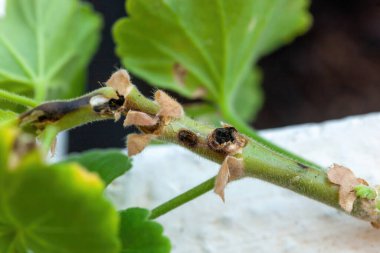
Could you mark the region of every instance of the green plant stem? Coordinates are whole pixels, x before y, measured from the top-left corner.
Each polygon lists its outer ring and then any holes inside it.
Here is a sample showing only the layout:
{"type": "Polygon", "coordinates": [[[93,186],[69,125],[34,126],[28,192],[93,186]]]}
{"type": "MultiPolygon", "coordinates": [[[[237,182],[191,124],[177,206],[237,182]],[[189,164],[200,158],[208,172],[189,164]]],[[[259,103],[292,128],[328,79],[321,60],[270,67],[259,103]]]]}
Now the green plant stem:
{"type": "MultiPolygon", "coordinates": [[[[339,187],[328,180],[327,171],[319,166],[311,166],[296,157],[290,155],[286,152],[278,152],[283,150],[273,145],[268,145],[261,142],[261,137],[257,140],[248,136],[248,143],[243,149],[242,154],[236,154],[237,158],[242,159],[244,168],[245,176],[257,178],[288,189],[340,210],[344,211],[339,204],[339,187]]],[[[173,120],[168,123],[164,124],[158,135],[159,139],[181,145],[189,150],[215,162],[221,164],[225,158],[225,155],[213,150],[207,145],[209,136],[215,128],[208,126],[184,116],[179,119],[173,120]],[[179,132],[185,130],[196,134],[199,144],[194,146],[190,146],[182,142],[178,136],[179,132]]],[[[367,201],[362,199],[357,199],[354,205],[354,209],[350,214],[358,218],[378,223],[380,220],[380,215],[372,204],[370,208],[366,208],[362,201],[367,201]]],[[[149,107],[157,104],[152,101],[135,95],[127,98],[141,108],[141,103],[149,107]]],[[[187,199],[187,195],[181,195],[164,205],[164,210],[176,207],[176,203],[185,203],[193,198],[187,199]]],[[[149,133],[149,130],[143,129],[143,131],[149,133]]],[[[151,111],[156,114],[156,109],[151,111]]],[[[197,193],[202,195],[202,192],[197,193]]]]}
{"type": "MultiPolygon", "coordinates": [[[[243,151],[243,152],[237,156],[243,160],[246,176],[262,179],[266,181],[292,190],[296,192],[314,199],[326,204],[340,209],[338,202],[338,192],[339,188],[328,181],[326,171],[307,166],[281,153],[279,153],[255,140],[251,138],[247,138],[248,142],[243,151]]],[[[179,131],[184,130],[190,131],[197,134],[199,142],[203,143],[207,143],[208,137],[214,128],[202,124],[186,117],[176,120],[174,120],[164,127],[160,138],[164,140],[178,144],[206,158],[221,164],[226,156],[210,149],[207,145],[191,147],[184,145],[178,138],[179,131]]]]}
{"type": "Polygon", "coordinates": [[[196,198],[213,189],[215,181],[215,177],[213,177],[185,192],[162,204],[155,208],[151,211],[150,219],[155,219],[180,206],[196,198]]]}
{"type": "MultiPolygon", "coordinates": [[[[229,117],[238,129],[242,128],[248,137],[246,138],[247,142],[242,151],[234,156],[242,161],[245,176],[258,178],[288,189],[343,211],[339,204],[339,187],[329,181],[326,170],[318,166],[311,166],[296,157],[290,155],[273,144],[269,144],[261,138],[250,138],[251,134],[256,137],[256,133],[249,130],[233,117],[229,117]]],[[[216,129],[212,126],[206,125],[184,116],[178,119],[165,119],[157,125],[158,129],[153,127],[139,127],[144,133],[153,134],[160,140],[178,144],[197,154],[220,164],[225,160],[226,154],[211,148],[208,141],[211,133],[216,129]],[[179,138],[179,132],[184,131],[193,133],[197,139],[196,145],[189,145],[179,138]]],[[[62,116],[60,120],[53,123],[59,130],[70,128],[85,123],[105,118],[113,118],[110,114],[102,116],[89,105],[82,105],[78,104],[78,108],[62,116]]],[[[141,111],[155,116],[160,109],[157,103],[143,96],[136,88],[132,86],[132,89],[125,98],[125,103],[122,111],[125,115],[130,110],[141,111]]],[[[210,190],[213,182],[210,180],[154,209],[151,217],[157,217],[197,197],[210,190]]],[[[375,204],[371,202],[369,206],[367,200],[359,198],[355,201],[353,210],[350,214],[356,217],[380,224],[380,214],[377,210],[375,204]]],[[[109,90],[102,88],[85,96],[92,96],[100,94],[107,97],[109,90]]],[[[68,101],[70,109],[76,104],[77,100],[68,101]]],[[[51,106],[56,106],[53,101],[51,106]]]]}
{"type": "Polygon", "coordinates": [[[73,128],[88,123],[102,120],[113,119],[113,114],[104,114],[96,112],[90,104],[91,98],[95,96],[103,96],[107,98],[112,98],[116,94],[110,87],[105,87],[75,99],[67,100],[58,100],[44,103],[21,115],[20,124],[24,129],[24,130],[38,132],[44,131],[49,126],[54,126],[59,132],[73,128]],[[49,120],[40,122],[40,116],[45,115],[41,118],[51,117],[52,114],[58,114],[51,120],[49,120]]]}
{"type": "Polygon", "coordinates": [[[2,89],[0,89],[0,99],[2,99],[12,103],[19,104],[28,107],[34,107],[38,105],[38,102],[34,101],[34,100],[27,97],[23,96],[13,93],[7,91],[2,89]]]}
{"type": "Polygon", "coordinates": [[[222,111],[222,115],[225,120],[230,124],[237,128],[240,132],[246,135],[260,143],[274,150],[275,151],[283,154],[290,158],[291,158],[308,166],[316,168],[323,169],[322,167],[297,155],[267,140],[262,137],[253,129],[245,122],[241,120],[238,116],[235,116],[238,114],[231,112],[231,111],[228,106],[224,106],[221,111],[222,111]]]}

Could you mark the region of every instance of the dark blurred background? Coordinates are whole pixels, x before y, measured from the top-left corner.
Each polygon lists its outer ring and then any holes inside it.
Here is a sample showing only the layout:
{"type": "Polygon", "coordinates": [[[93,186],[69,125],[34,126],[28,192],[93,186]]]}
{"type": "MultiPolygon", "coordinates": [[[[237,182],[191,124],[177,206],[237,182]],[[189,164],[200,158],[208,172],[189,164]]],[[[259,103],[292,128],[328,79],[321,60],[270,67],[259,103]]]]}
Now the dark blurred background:
{"type": "MultiPolygon", "coordinates": [[[[339,118],[349,115],[366,113],[380,110],[380,0],[344,0],[339,1],[323,0],[313,0],[311,7],[311,11],[314,18],[313,28],[305,35],[295,40],[291,45],[283,47],[260,61],[264,76],[263,87],[265,95],[265,104],[252,126],[260,129],[277,127],[308,122],[318,122],[330,119],[339,118]]],[[[99,87],[99,82],[106,81],[111,73],[117,68],[121,67],[120,62],[114,53],[114,45],[111,34],[112,24],[119,18],[125,16],[125,0],[106,1],[102,0],[87,0],[92,3],[97,11],[103,14],[105,20],[102,43],[90,66],[89,80],[87,89],[92,90],[99,87]]],[[[115,124],[109,121],[95,123],[91,125],[75,129],[70,132],[70,152],[86,150],[90,148],[123,147],[125,136],[132,129],[124,129],[121,124],[115,124]]],[[[153,89],[140,80],[134,78],[134,82],[145,95],[150,95],[153,89]]]]}

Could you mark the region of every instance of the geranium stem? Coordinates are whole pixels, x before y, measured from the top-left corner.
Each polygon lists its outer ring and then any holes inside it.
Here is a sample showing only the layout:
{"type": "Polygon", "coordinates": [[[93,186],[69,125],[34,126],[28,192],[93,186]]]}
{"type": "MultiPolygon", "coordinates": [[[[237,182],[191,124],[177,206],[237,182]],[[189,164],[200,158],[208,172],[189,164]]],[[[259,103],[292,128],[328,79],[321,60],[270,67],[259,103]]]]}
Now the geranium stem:
{"type": "MultiPolygon", "coordinates": [[[[227,120],[245,135],[239,133],[240,138],[244,138],[245,142],[240,151],[233,153],[231,149],[221,150],[216,148],[214,143],[233,145],[237,146],[235,137],[223,136],[227,133],[222,131],[222,136],[217,140],[213,133],[233,127],[225,126],[213,127],[191,119],[183,115],[176,118],[164,117],[159,118],[160,122],[152,126],[145,127],[138,125],[143,134],[150,135],[160,140],[178,144],[208,159],[221,164],[228,158],[233,157],[241,165],[243,176],[257,178],[288,189],[341,210],[339,199],[339,187],[328,180],[327,170],[305,160],[279,147],[260,137],[230,111],[225,108],[224,116],[227,120]]],[[[106,99],[104,106],[108,108],[103,116],[93,105],[98,103],[90,103],[83,105],[79,101],[101,96],[105,98],[110,98],[108,89],[103,88],[93,92],[91,96],[87,95],[77,100],[53,102],[43,107],[47,108],[61,106],[66,107],[66,103],[71,103],[69,107],[71,111],[54,122],[54,126],[61,131],[84,123],[101,119],[112,118],[111,105],[111,100],[106,99]]],[[[147,98],[140,93],[135,86],[132,86],[124,97],[123,107],[112,109],[125,115],[132,111],[138,111],[146,114],[146,117],[157,117],[161,109],[158,103],[147,98]]],[[[156,218],[185,203],[207,192],[213,188],[215,179],[213,178],[172,199],[152,210],[151,219],[156,218]]],[[[354,209],[350,214],[359,218],[380,224],[380,214],[373,205],[369,208],[364,205],[366,200],[359,199],[355,202],[354,209]]],[[[46,137],[45,150],[49,146],[55,131],[46,129],[46,137]]],[[[39,124],[38,117],[35,123],[39,124]]]]}
{"type": "Polygon", "coordinates": [[[237,128],[240,132],[261,143],[265,145],[273,150],[285,155],[298,161],[310,167],[318,168],[320,169],[322,168],[318,165],[299,156],[273,143],[267,140],[262,137],[252,128],[245,122],[240,119],[240,118],[236,116],[236,113],[231,112],[230,108],[229,107],[225,107],[220,111],[222,111],[222,115],[226,122],[232,125],[237,128]]]}
{"type": "Polygon", "coordinates": [[[215,177],[213,177],[187,191],[160,205],[155,208],[151,211],[150,219],[155,219],[180,206],[196,198],[213,189],[215,180],[215,177]]]}

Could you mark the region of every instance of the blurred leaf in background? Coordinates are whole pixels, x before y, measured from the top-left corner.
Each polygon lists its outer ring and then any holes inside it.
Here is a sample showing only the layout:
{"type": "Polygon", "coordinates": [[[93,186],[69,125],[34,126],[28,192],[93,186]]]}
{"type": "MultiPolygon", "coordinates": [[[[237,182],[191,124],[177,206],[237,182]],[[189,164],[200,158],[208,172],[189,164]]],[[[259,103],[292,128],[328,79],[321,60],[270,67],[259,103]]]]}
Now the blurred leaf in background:
{"type": "Polygon", "coordinates": [[[122,253],[169,253],[171,248],[170,240],[163,235],[163,230],[162,226],[158,223],[154,221],[149,220],[149,211],[145,209],[141,208],[130,208],[120,212],[121,219],[120,232],[120,238],[122,242],[122,253]]]}
{"type": "Polygon", "coordinates": [[[0,127],[0,181],[0,252],[19,252],[58,253],[62,252],[79,253],[101,253],[105,252],[118,253],[119,249],[118,229],[119,217],[113,206],[103,195],[104,185],[97,175],[89,172],[77,164],[71,163],[48,165],[44,163],[38,150],[33,147],[34,137],[23,134],[15,128],[7,127],[0,127]]]}
{"type": "Polygon", "coordinates": [[[261,107],[263,100],[263,96],[260,84],[261,79],[259,70],[255,65],[260,57],[291,41],[297,36],[305,32],[311,24],[311,17],[307,10],[309,4],[309,0],[208,0],[128,0],[127,5],[127,12],[130,17],[119,20],[115,25],[113,33],[117,46],[116,51],[126,68],[133,73],[157,87],[174,91],[187,98],[193,99],[200,98],[216,106],[222,118],[227,118],[231,114],[238,114],[241,120],[250,121],[261,107]]]}
{"type": "Polygon", "coordinates": [[[8,110],[4,110],[0,109],[0,124],[1,124],[10,120],[17,118],[18,116],[17,114],[13,112],[8,110]]]}
{"type": "MultiPolygon", "coordinates": [[[[28,0],[6,0],[6,15],[0,18],[0,89],[32,97],[39,102],[49,99],[75,97],[84,91],[86,68],[99,43],[102,20],[100,16],[94,12],[90,5],[77,0],[38,0],[34,1],[28,0]]],[[[0,108],[11,107],[3,102],[0,108]]]]}
{"type": "Polygon", "coordinates": [[[119,149],[96,149],[77,154],[73,154],[68,156],[63,162],[76,162],[83,166],[89,171],[97,173],[106,185],[110,184],[113,180],[127,172],[131,168],[132,164],[130,159],[119,149]]]}

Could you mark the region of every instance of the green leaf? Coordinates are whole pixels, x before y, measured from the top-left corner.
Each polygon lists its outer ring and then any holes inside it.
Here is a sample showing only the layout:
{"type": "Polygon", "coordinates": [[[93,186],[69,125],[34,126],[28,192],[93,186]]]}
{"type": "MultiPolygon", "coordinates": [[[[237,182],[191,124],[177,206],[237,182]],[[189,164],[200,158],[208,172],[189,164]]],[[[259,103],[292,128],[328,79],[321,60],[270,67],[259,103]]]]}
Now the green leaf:
{"type": "Polygon", "coordinates": [[[4,110],[0,109],[0,124],[11,120],[17,118],[18,114],[17,114],[13,112],[8,110],[4,110]]]}
{"type": "Polygon", "coordinates": [[[2,128],[0,132],[0,139],[5,141],[0,143],[0,252],[69,253],[118,253],[120,249],[120,242],[118,238],[118,228],[119,216],[110,202],[106,200],[103,193],[104,185],[97,175],[89,172],[77,164],[73,163],[46,165],[37,150],[32,150],[22,156],[13,149],[16,138],[23,138],[17,129],[2,128]],[[15,155],[19,156],[15,167],[9,167],[10,163],[14,165],[14,159],[15,155]]]}
{"type": "Polygon", "coordinates": [[[113,180],[127,172],[132,166],[130,159],[118,149],[110,149],[106,150],[93,150],[78,154],[70,156],[63,161],[66,162],[77,162],[89,171],[97,173],[102,179],[106,185],[110,184],[113,180]]]}
{"type": "Polygon", "coordinates": [[[309,0],[208,0],[128,0],[127,5],[127,11],[130,17],[119,20],[114,26],[113,33],[117,46],[116,51],[125,66],[136,75],[161,88],[169,89],[189,98],[201,97],[212,102],[222,108],[232,108],[240,114],[239,109],[244,105],[241,101],[249,101],[244,107],[256,107],[244,112],[243,119],[251,119],[246,114],[256,112],[261,105],[262,101],[261,91],[258,84],[258,76],[252,77],[251,68],[259,58],[282,45],[288,43],[307,30],[311,22],[311,18],[307,10],[309,0]]]}
{"type": "Polygon", "coordinates": [[[17,136],[18,132],[16,128],[9,127],[5,127],[1,125],[0,126],[0,177],[0,181],[2,177],[2,175],[8,166],[11,155],[11,152],[13,144],[14,143],[17,136]]]}
{"type": "Polygon", "coordinates": [[[73,97],[81,93],[84,88],[84,81],[83,77],[86,68],[99,43],[101,20],[100,16],[95,13],[89,5],[77,0],[68,0],[64,1],[58,0],[6,0],[6,15],[0,19],[0,88],[16,93],[34,97],[39,102],[49,99],[73,97]]]}
{"type": "Polygon", "coordinates": [[[256,116],[263,104],[264,100],[264,95],[260,85],[262,77],[261,73],[256,67],[254,70],[250,71],[244,79],[239,86],[236,91],[237,92],[235,96],[233,96],[233,105],[234,109],[238,114],[244,121],[252,121],[256,116]]]}
{"type": "Polygon", "coordinates": [[[170,241],[167,237],[163,236],[163,229],[161,225],[156,222],[148,220],[150,213],[148,210],[140,208],[130,208],[120,212],[121,220],[120,231],[120,235],[122,243],[122,253],[166,253],[170,252],[171,246],[170,241]]]}
{"type": "Polygon", "coordinates": [[[200,102],[202,103],[194,103],[185,105],[184,108],[186,115],[198,121],[202,122],[206,124],[215,125],[219,125],[222,120],[222,118],[220,114],[215,112],[218,110],[213,106],[208,103],[204,103],[200,102]]]}

